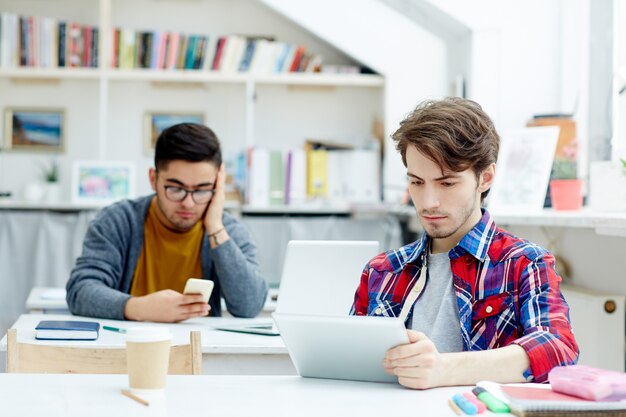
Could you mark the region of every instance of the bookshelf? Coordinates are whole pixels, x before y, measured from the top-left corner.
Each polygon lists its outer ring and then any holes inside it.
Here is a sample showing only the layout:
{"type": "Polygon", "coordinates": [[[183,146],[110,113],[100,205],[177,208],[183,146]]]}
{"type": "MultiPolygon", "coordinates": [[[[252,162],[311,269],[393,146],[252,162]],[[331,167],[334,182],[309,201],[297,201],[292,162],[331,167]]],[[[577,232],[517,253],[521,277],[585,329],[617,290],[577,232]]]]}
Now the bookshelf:
{"type": "MultiPolygon", "coordinates": [[[[53,158],[60,161],[62,193],[69,200],[71,185],[71,164],[77,160],[133,160],[137,171],[136,187],[138,196],[150,192],[147,175],[142,175],[152,164],[152,156],[144,148],[144,117],[147,112],[203,112],[207,125],[214,129],[221,139],[225,156],[253,146],[276,149],[300,147],[308,137],[358,142],[365,137],[370,137],[373,120],[384,115],[384,78],[376,74],[282,73],[276,74],[232,73],[198,70],[119,69],[109,67],[113,37],[99,36],[98,68],[36,68],[26,67],[0,68],[0,90],[7,93],[0,95],[0,110],[13,107],[62,107],[67,114],[66,151],[59,155],[11,151],[0,153],[0,189],[11,191],[18,200],[24,186],[38,178],[37,166],[53,158]]],[[[162,30],[213,35],[238,33],[244,35],[267,34],[285,42],[304,45],[313,52],[324,56],[324,62],[341,65],[355,65],[353,60],[278,14],[257,0],[202,0],[186,1],[164,0],[58,0],[54,2],[39,0],[24,2],[17,0],[0,0],[0,11],[29,16],[49,17],[98,27],[102,36],[119,26],[140,30],[162,30]]]]}

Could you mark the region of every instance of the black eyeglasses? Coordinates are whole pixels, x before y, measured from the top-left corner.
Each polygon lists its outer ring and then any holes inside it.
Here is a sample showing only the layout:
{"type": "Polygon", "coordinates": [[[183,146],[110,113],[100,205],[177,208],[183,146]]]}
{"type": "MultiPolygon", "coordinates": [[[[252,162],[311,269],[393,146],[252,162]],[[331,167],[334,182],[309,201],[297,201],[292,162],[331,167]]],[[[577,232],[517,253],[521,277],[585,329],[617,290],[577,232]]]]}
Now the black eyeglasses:
{"type": "Polygon", "coordinates": [[[184,188],[177,186],[172,186],[164,185],[165,195],[167,199],[173,202],[182,202],[186,197],[190,193],[195,204],[204,204],[210,201],[214,193],[214,190],[188,190],[184,188]]]}

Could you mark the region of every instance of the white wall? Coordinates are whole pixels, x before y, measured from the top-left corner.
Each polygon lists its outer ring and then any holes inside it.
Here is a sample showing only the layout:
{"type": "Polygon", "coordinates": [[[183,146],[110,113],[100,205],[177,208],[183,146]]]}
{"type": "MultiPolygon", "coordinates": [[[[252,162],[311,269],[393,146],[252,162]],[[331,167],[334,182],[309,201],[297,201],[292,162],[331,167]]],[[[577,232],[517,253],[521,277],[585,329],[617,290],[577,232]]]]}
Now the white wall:
{"type": "Polygon", "coordinates": [[[579,150],[579,176],[586,177],[589,148],[589,43],[589,0],[515,1],[480,0],[469,2],[458,0],[427,0],[470,27],[472,40],[472,58],[469,88],[469,97],[479,102],[493,118],[500,133],[524,126],[534,114],[549,113],[574,113],[577,123],[579,150]]]}
{"type": "MultiPolygon", "coordinates": [[[[446,49],[443,41],[415,24],[405,16],[375,0],[320,0],[316,1],[298,0],[261,0],[266,4],[300,25],[344,51],[351,56],[385,76],[385,132],[387,137],[394,131],[404,116],[413,109],[418,102],[427,98],[438,98],[446,95],[446,49]]],[[[390,139],[386,138],[384,175],[385,199],[394,201],[402,196],[406,181],[406,171],[390,139]]]]}
{"type": "Polygon", "coordinates": [[[619,95],[618,92],[626,86],[626,3],[622,1],[614,1],[614,28],[613,32],[614,40],[614,64],[613,107],[613,124],[614,128],[612,140],[613,153],[612,155],[614,159],[622,158],[626,160],[626,91],[619,95]]]}

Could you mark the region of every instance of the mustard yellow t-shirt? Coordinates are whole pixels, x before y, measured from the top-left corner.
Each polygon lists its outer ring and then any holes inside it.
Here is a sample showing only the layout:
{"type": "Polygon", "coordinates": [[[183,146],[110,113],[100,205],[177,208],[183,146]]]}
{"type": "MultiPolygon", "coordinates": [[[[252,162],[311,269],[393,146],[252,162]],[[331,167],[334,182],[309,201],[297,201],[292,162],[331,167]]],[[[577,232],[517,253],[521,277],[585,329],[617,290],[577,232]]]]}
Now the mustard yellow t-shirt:
{"type": "Polygon", "coordinates": [[[130,294],[134,296],[141,296],[165,289],[172,289],[182,293],[187,279],[191,277],[202,278],[201,252],[204,230],[202,222],[198,222],[192,229],[186,232],[175,231],[166,227],[159,218],[156,212],[158,210],[156,199],[153,199],[144,223],[144,241],[134,274],[130,294]]]}

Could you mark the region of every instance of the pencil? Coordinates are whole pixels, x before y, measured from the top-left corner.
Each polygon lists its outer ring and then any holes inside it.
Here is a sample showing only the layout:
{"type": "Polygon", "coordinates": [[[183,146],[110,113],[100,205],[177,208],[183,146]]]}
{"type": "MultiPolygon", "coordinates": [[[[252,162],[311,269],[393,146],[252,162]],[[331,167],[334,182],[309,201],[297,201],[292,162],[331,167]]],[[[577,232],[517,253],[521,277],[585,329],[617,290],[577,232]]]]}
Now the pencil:
{"type": "Polygon", "coordinates": [[[127,390],[121,390],[121,393],[125,396],[134,400],[146,406],[149,406],[149,402],[135,395],[129,391],[127,390]]]}
{"type": "Polygon", "coordinates": [[[456,405],[452,399],[448,399],[448,404],[451,409],[458,415],[461,415],[462,413],[459,407],[456,405]]]}
{"type": "Polygon", "coordinates": [[[123,329],[110,326],[103,325],[102,328],[105,330],[114,331],[112,332],[126,333],[126,329],[123,329]]]}

